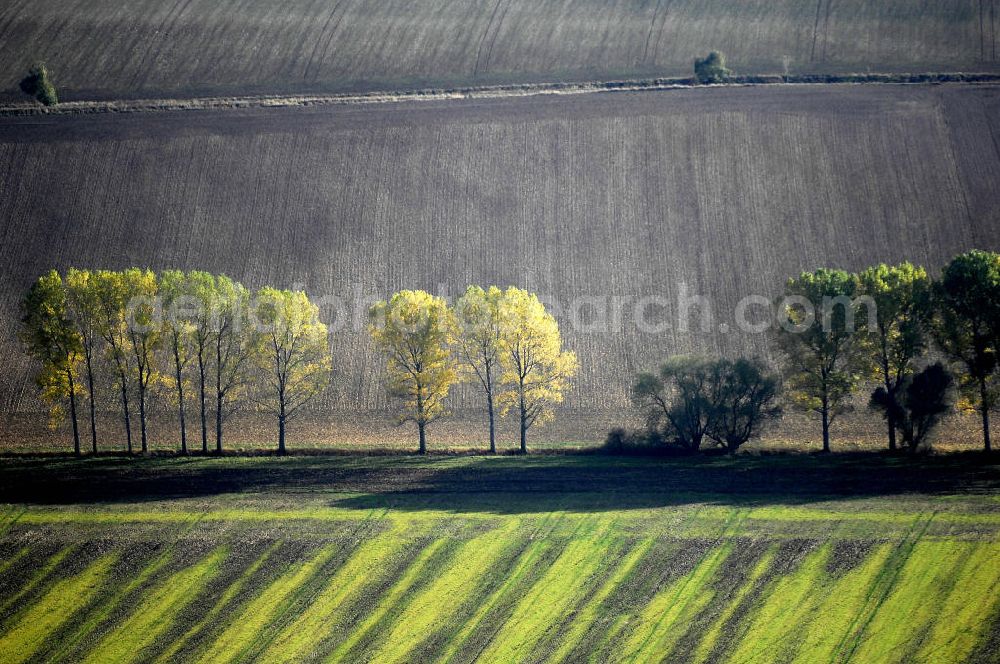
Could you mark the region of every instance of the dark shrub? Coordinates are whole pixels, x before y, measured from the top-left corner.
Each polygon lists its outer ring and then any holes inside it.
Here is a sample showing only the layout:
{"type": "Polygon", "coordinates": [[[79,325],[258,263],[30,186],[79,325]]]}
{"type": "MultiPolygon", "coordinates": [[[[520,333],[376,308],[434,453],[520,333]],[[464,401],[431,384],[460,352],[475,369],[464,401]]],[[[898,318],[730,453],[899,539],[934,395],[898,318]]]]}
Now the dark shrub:
{"type": "Polygon", "coordinates": [[[725,65],[725,58],[723,54],[713,50],[708,56],[703,59],[696,59],[694,65],[694,71],[697,81],[702,84],[722,83],[726,81],[732,72],[725,65]]]}
{"type": "Polygon", "coordinates": [[[34,96],[38,101],[47,106],[51,106],[58,103],[58,97],[54,86],[51,81],[49,73],[45,64],[40,63],[33,66],[29,71],[28,75],[21,81],[20,86],[24,93],[34,96]]]}

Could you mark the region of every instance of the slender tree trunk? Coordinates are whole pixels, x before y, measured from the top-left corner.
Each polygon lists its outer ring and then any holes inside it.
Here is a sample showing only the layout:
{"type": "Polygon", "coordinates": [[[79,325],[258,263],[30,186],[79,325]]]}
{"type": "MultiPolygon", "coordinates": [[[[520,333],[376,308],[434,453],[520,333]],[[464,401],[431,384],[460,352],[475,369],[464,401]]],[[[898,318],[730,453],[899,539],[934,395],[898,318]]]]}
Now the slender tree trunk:
{"type": "Polygon", "coordinates": [[[126,434],[128,454],[132,454],[133,450],[131,429],[130,412],[126,379],[122,373],[120,377],[121,392],[123,408],[124,425],[126,434]]]}
{"type": "Polygon", "coordinates": [[[426,454],[426,423],[419,421],[417,422],[418,428],[419,442],[418,453],[422,455],[426,454]]]}
{"type": "Polygon", "coordinates": [[[67,374],[69,385],[69,390],[71,417],[74,443],[74,453],[77,457],[81,456],[81,450],[77,416],[75,389],[75,383],[72,374],[72,369],[67,369],[67,374]]]}
{"type": "Polygon", "coordinates": [[[222,365],[221,354],[221,341],[217,345],[216,384],[216,453],[221,455],[222,451],[223,421],[223,409],[224,395],[221,384],[222,365]]]}
{"type": "Polygon", "coordinates": [[[520,421],[520,454],[527,454],[527,450],[526,437],[528,428],[527,423],[527,416],[524,395],[523,382],[520,391],[519,401],[520,421]]]}
{"type": "Polygon", "coordinates": [[[886,390],[889,401],[887,413],[887,418],[889,451],[897,451],[897,443],[896,420],[895,416],[896,398],[895,392],[890,390],[890,382],[886,379],[886,390]]]}
{"type": "Polygon", "coordinates": [[[822,398],[821,414],[822,420],[823,452],[827,453],[830,452],[829,412],[828,397],[824,394],[822,398]]]}
{"type": "Polygon", "coordinates": [[[496,454],[495,427],[495,417],[493,397],[492,391],[487,391],[487,403],[489,419],[489,448],[491,454],[496,454]]]}
{"type": "Polygon", "coordinates": [[[139,390],[140,429],[141,435],[141,452],[144,456],[148,454],[147,431],[147,426],[145,405],[146,399],[146,383],[142,376],[143,369],[140,369],[139,390]]]}
{"type": "Polygon", "coordinates": [[[281,399],[280,410],[278,419],[279,429],[278,452],[278,456],[285,456],[286,454],[285,436],[286,424],[286,416],[284,399],[281,399]]]}
{"type": "Polygon", "coordinates": [[[202,449],[203,453],[207,454],[208,450],[207,425],[206,408],[206,374],[203,355],[203,351],[199,351],[198,362],[199,366],[200,386],[200,391],[199,395],[200,401],[200,413],[201,427],[202,449]]]}
{"type": "Polygon", "coordinates": [[[184,403],[184,395],[181,365],[178,348],[175,343],[174,349],[176,381],[178,394],[179,419],[181,438],[181,453],[186,456],[188,452],[186,437],[186,429],[184,403]]]}
{"type": "Polygon", "coordinates": [[[980,385],[980,407],[982,420],[983,432],[984,448],[986,452],[991,452],[990,422],[989,415],[989,410],[987,398],[987,389],[985,377],[981,377],[979,381],[980,385]]]}
{"type": "Polygon", "coordinates": [[[86,352],[86,362],[89,397],[89,409],[92,445],[93,453],[96,455],[98,451],[97,446],[96,419],[96,413],[93,370],[92,363],[92,351],[86,352]]]}

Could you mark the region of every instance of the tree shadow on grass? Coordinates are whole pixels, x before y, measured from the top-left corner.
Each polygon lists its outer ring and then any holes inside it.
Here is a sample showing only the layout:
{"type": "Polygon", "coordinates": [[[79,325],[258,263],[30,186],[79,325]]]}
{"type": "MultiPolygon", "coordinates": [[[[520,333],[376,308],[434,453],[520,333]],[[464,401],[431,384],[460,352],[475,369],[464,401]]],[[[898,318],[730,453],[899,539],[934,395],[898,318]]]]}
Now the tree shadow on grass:
{"type": "Polygon", "coordinates": [[[792,454],[729,457],[627,458],[595,454],[518,457],[390,456],[341,456],[273,458],[185,458],[7,459],[0,461],[0,503],[49,505],[122,504],[234,494],[334,496],[327,505],[350,509],[441,510],[453,512],[528,513],[559,511],[581,512],[640,509],[699,503],[746,506],[889,497],[1000,494],[1000,460],[974,453],[921,457],[868,453],[820,455],[792,454]]]}

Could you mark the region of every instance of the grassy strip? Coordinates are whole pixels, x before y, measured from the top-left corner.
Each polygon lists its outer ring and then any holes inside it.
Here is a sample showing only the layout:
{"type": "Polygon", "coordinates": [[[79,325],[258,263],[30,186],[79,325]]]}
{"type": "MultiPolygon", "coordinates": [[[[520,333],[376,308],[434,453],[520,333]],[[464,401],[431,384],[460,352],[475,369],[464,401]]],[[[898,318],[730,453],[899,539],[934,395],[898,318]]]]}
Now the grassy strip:
{"type": "Polygon", "coordinates": [[[997,560],[1000,555],[1000,542],[968,544],[975,549],[959,572],[946,600],[938,608],[936,621],[933,628],[917,652],[914,661],[925,662],[953,662],[968,661],[975,648],[982,642],[987,630],[991,629],[990,617],[994,615],[1000,603],[1000,580],[996,573],[997,560]]]}
{"type": "Polygon", "coordinates": [[[130,662],[140,660],[144,650],[154,643],[159,636],[169,629],[180,613],[218,571],[225,556],[225,549],[219,548],[201,561],[165,579],[160,586],[145,594],[142,603],[133,614],[105,636],[97,646],[89,652],[83,664],[99,664],[103,662],[130,662]]]}
{"type": "Polygon", "coordinates": [[[434,630],[452,620],[462,607],[478,596],[478,591],[489,582],[489,576],[497,561],[515,544],[512,536],[519,525],[518,521],[511,519],[499,528],[464,543],[449,562],[448,567],[411,600],[396,619],[395,624],[382,641],[382,645],[371,658],[384,664],[419,660],[411,654],[434,630]]]}
{"type": "Polygon", "coordinates": [[[266,549],[240,576],[235,582],[228,586],[224,592],[211,608],[200,620],[177,639],[155,660],[155,664],[177,661],[176,655],[194,635],[198,633],[220,616],[225,609],[229,607],[231,602],[242,592],[247,583],[251,580],[279,546],[277,542],[266,549]]]}
{"type": "Polygon", "coordinates": [[[723,635],[724,629],[745,600],[773,565],[777,550],[777,546],[772,545],[764,554],[749,573],[743,583],[733,596],[727,599],[727,603],[713,623],[705,632],[693,654],[693,662],[700,664],[709,660],[723,635]]]}
{"type": "Polygon", "coordinates": [[[645,539],[632,548],[621,561],[612,575],[597,591],[581,610],[577,612],[567,631],[560,638],[561,646],[548,658],[548,662],[571,661],[570,656],[573,650],[602,614],[605,602],[633,572],[638,564],[653,546],[654,540],[650,539],[645,539]]]}
{"type": "Polygon", "coordinates": [[[316,650],[328,636],[331,626],[340,622],[350,600],[358,596],[373,579],[385,573],[391,558],[398,553],[404,543],[398,531],[389,530],[359,545],[304,611],[278,634],[261,656],[261,661],[303,661],[315,658],[316,650]]]}
{"type": "MultiPolygon", "coordinates": [[[[71,553],[79,549],[71,545],[61,549],[51,556],[39,570],[29,578],[28,582],[16,593],[10,596],[0,604],[0,616],[4,615],[7,610],[20,604],[23,599],[33,593],[41,583],[51,575],[54,569],[71,553]]],[[[10,564],[16,562],[11,559],[10,564]]]]}
{"type": "Polygon", "coordinates": [[[640,614],[638,623],[630,635],[621,654],[623,660],[640,661],[650,661],[667,657],[683,634],[683,630],[679,628],[704,608],[711,600],[714,592],[710,587],[710,582],[733,550],[729,542],[713,548],[691,572],[673,583],[656,595],[640,614]]]}
{"type": "Polygon", "coordinates": [[[233,616],[230,625],[197,661],[204,662],[223,662],[240,661],[247,655],[255,640],[272,621],[281,610],[283,603],[292,596],[294,592],[321,569],[339,551],[339,547],[331,544],[322,548],[309,560],[289,570],[263,590],[238,616],[233,616]]]}
{"type": "Polygon", "coordinates": [[[605,523],[586,535],[581,535],[571,540],[557,559],[521,599],[510,616],[478,658],[485,661],[523,661],[536,651],[536,647],[560,620],[564,616],[570,614],[586,593],[606,558],[612,543],[607,540],[611,523],[605,523]]]}
{"type": "Polygon", "coordinates": [[[0,660],[8,664],[19,664],[32,658],[45,644],[49,637],[91,601],[104,581],[117,558],[115,554],[108,554],[94,562],[81,573],[56,583],[37,601],[24,610],[20,619],[14,627],[0,635],[0,660]]]}
{"type": "Polygon", "coordinates": [[[379,602],[375,608],[354,630],[325,660],[329,662],[344,661],[351,661],[347,656],[356,645],[360,643],[388,612],[394,608],[401,598],[405,596],[414,585],[419,582],[424,571],[436,552],[448,542],[447,538],[440,538],[433,541],[424,548],[399,579],[379,602]]]}

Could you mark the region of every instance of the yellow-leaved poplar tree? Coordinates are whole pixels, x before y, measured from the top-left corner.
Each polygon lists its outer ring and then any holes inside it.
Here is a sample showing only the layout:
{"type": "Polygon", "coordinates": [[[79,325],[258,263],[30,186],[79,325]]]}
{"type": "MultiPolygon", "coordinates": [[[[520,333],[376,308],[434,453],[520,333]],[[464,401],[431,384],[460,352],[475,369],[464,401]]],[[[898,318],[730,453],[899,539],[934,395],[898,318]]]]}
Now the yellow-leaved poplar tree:
{"type": "Polygon", "coordinates": [[[503,334],[501,358],[502,382],[506,389],[500,394],[501,415],[516,407],[519,416],[520,440],[520,452],[527,453],[527,432],[532,425],[544,423],[553,417],[552,406],[563,401],[565,391],[578,368],[576,353],[563,350],[561,334],[555,318],[548,312],[535,294],[510,286],[504,293],[501,308],[503,319],[503,334]]]}
{"type": "Polygon", "coordinates": [[[454,309],[459,330],[456,345],[456,350],[467,371],[477,379],[485,392],[489,424],[489,448],[491,453],[496,453],[495,418],[495,404],[497,387],[500,377],[500,357],[503,350],[503,319],[502,308],[504,293],[494,285],[485,290],[479,286],[469,286],[464,295],[457,300],[454,309]]]}
{"type": "Polygon", "coordinates": [[[456,329],[454,314],[444,299],[419,290],[405,290],[396,293],[387,301],[378,302],[370,308],[370,333],[375,346],[387,359],[388,388],[391,394],[402,401],[403,410],[400,421],[413,421],[418,427],[420,454],[426,453],[426,428],[445,413],[444,400],[459,377],[452,350],[456,329]]]}
{"type": "Polygon", "coordinates": [[[278,420],[278,454],[286,454],[285,435],[287,422],[306,404],[325,389],[329,382],[332,365],[327,326],[320,321],[318,307],[301,291],[280,290],[267,287],[258,292],[255,304],[256,320],[261,325],[260,350],[255,355],[265,397],[263,404],[278,420]]]}

